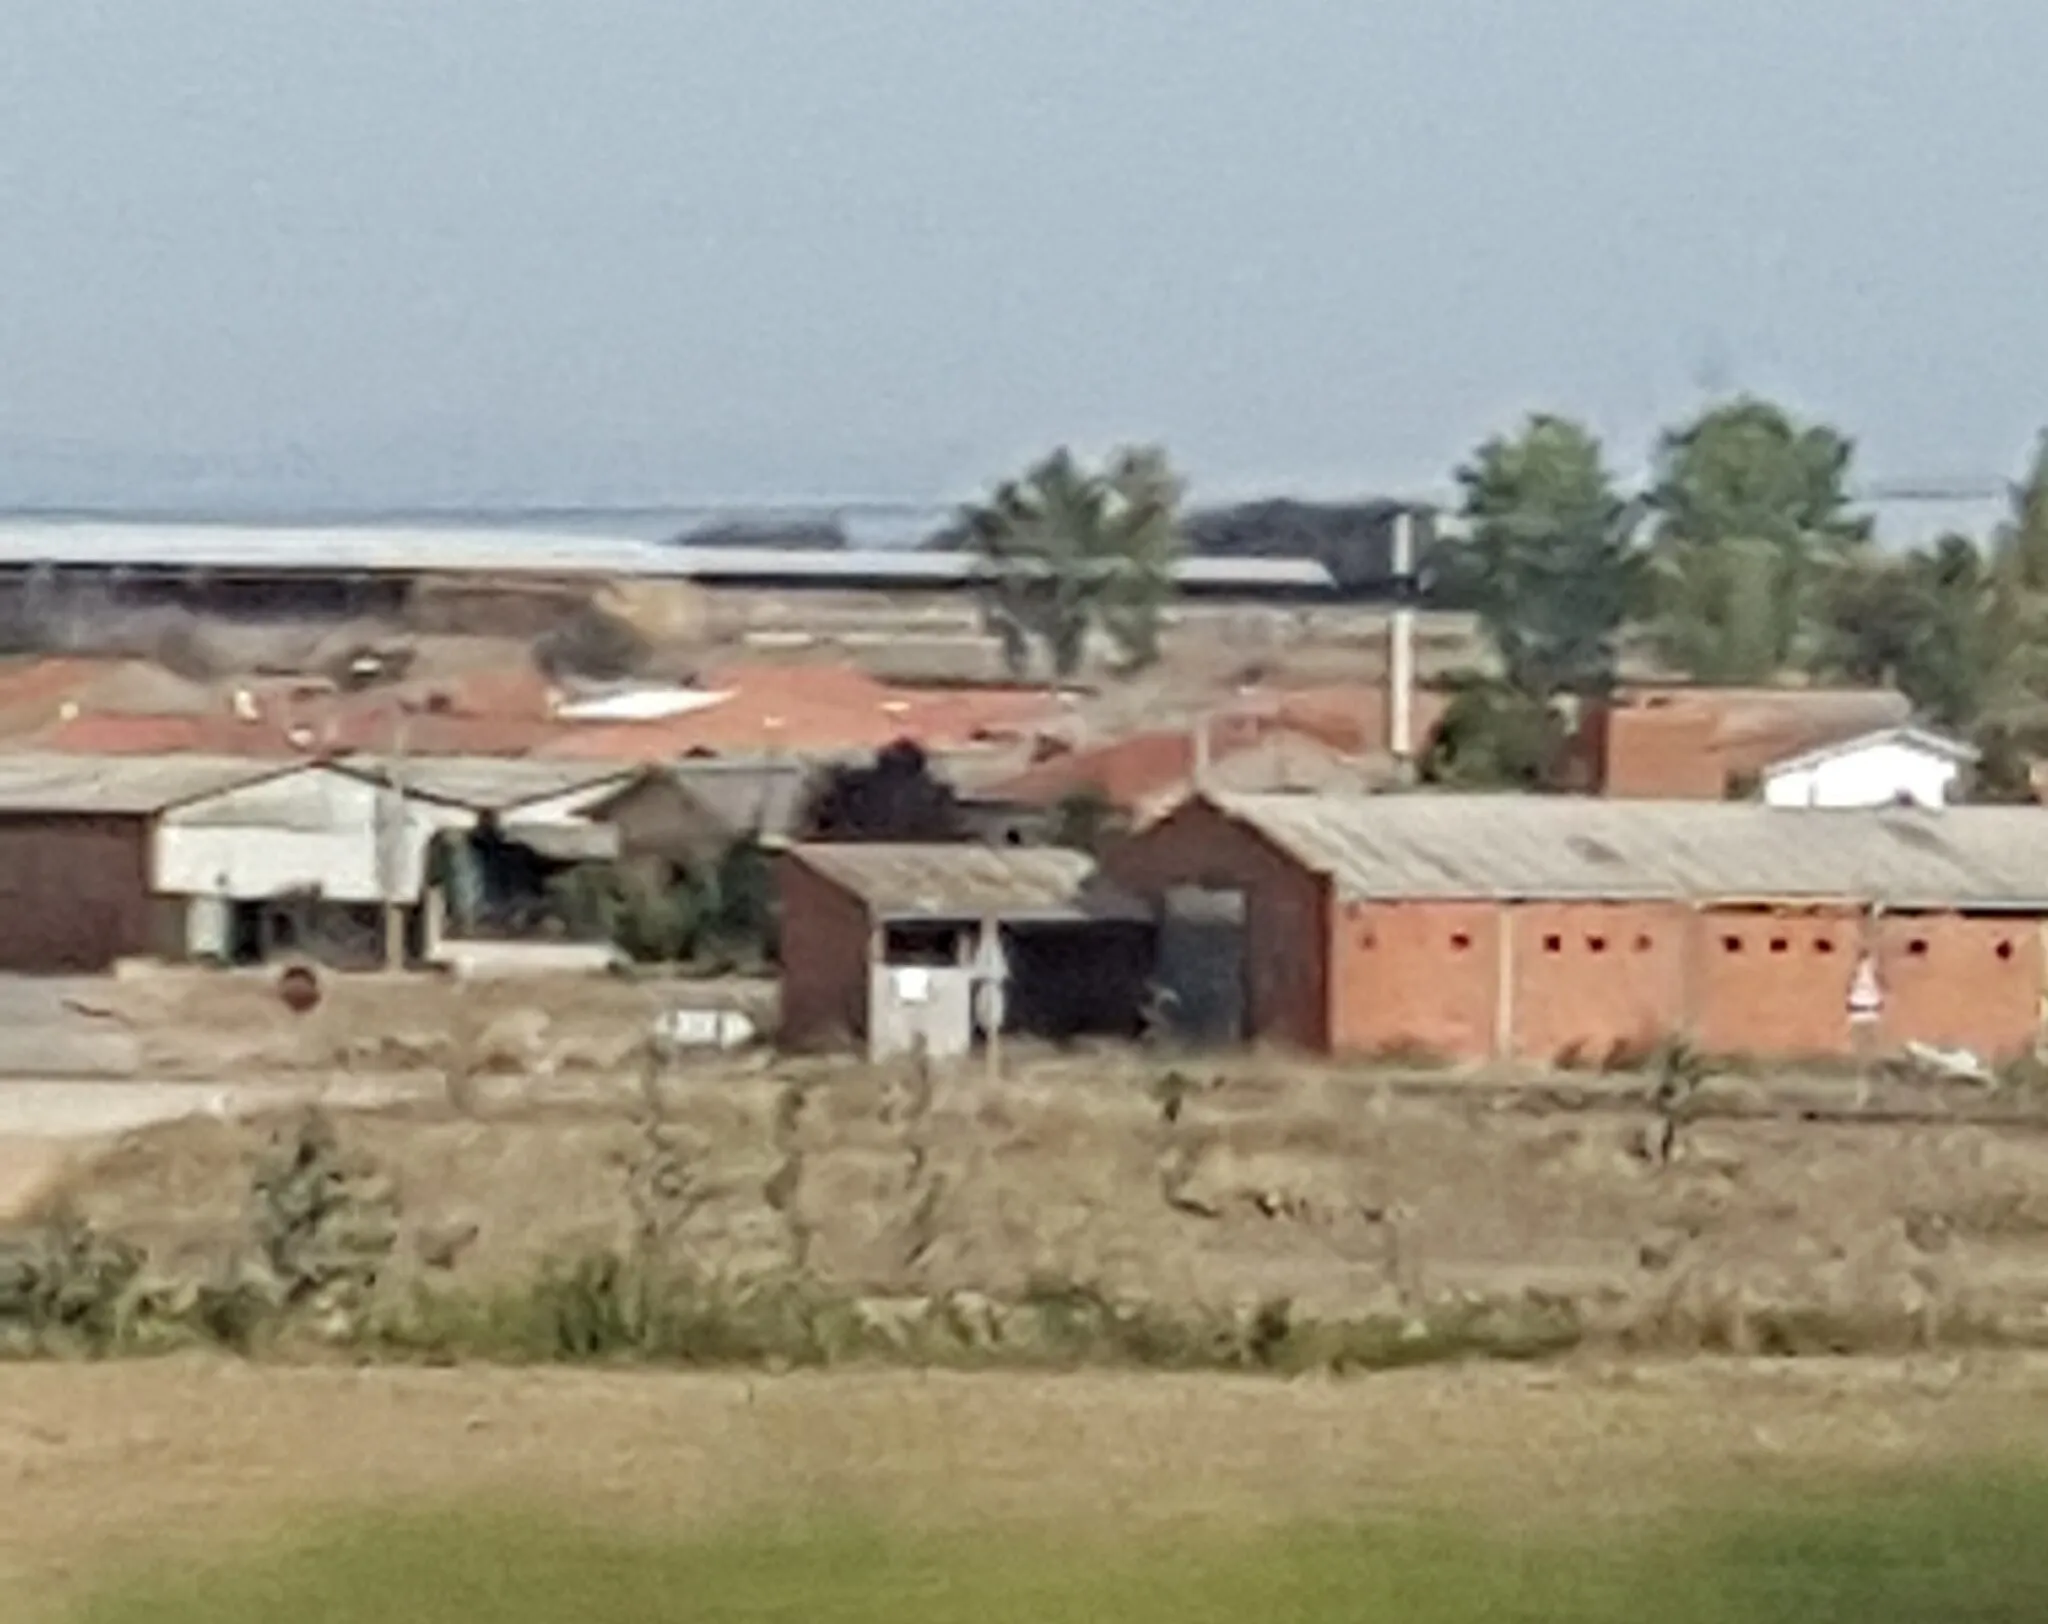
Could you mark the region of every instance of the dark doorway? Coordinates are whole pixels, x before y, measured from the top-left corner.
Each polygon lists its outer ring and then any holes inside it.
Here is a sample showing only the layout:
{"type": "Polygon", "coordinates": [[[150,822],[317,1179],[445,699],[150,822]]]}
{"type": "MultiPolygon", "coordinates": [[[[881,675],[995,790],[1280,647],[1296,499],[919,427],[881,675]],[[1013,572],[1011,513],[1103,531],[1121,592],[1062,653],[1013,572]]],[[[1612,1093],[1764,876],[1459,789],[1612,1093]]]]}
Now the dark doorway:
{"type": "Polygon", "coordinates": [[[1242,1042],[1246,1035],[1245,962],[1246,903],[1243,891],[1181,887],[1167,893],[1158,938],[1157,975],[1167,1027],[1176,1038],[1188,1043],[1225,1045],[1242,1042]]]}

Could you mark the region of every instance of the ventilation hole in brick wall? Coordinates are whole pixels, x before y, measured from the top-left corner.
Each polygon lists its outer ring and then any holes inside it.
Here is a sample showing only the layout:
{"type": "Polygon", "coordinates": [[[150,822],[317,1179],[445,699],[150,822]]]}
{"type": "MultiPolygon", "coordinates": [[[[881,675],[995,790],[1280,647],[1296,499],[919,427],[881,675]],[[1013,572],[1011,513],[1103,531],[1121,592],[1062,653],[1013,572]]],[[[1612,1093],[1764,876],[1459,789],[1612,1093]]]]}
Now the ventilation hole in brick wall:
{"type": "Polygon", "coordinates": [[[2009,961],[2014,957],[2015,951],[2014,944],[2010,941],[2002,941],[1997,944],[1995,951],[1998,958],[2002,961],[2009,961]]]}
{"type": "Polygon", "coordinates": [[[1789,939],[1782,937],[1773,937],[1770,942],[1770,952],[1775,955],[1783,955],[1789,952],[1790,946],[1789,939]]]}
{"type": "Polygon", "coordinates": [[[1453,951],[1462,953],[1468,951],[1472,945],[1472,939],[1468,933],[1459,932],[1452,935],[1450,939],[1450,945],[1453,951]]]}
{"type": "Polygon", "coordinates": [[[1561,935],[1552,934],[1544,937],[1543,945],[1545,953],[1556,954],[1562,952],[1563,944],[1561,935]]]}
{"type": "Polygon", "coordinates": [[[1635,937],[1634,944],[1634,950],[1638,953],[1647,953],[1651,951],[1654,945],[1651,937],[1647,934],[1640,934],[1635,937]]]}
{"type": "Polygon", "coordinates": [[[1818,938],[1814,943],[1814,950],[1817,955],[1824,956],[1832,955],[1836,949],[1836,944],[1829,938],[1818,938]]]}
{"type": "Polygon", "coordinates": [[[1587,949],[1594,954],[1604,954],[1608,948],[1608,940],[1603,936],[1594,935],[1587,938],[1587,949]]]}
{"type": "Polygon", "coordinates": [[[1728,935],[1723,937],[1722,944],[1724,952],[1731,954],[1739,954],[1743,949],[1743,941],[1741,937],[1736,935],[1728,935]]]}
{"type": "Polygon", "coordinates": [[[1930,952],[1929,943],[1924,939],[1914,939],[1908,945],[1907,951],[1909,956],[1915,958],[1926,958],[1930,952]]]}

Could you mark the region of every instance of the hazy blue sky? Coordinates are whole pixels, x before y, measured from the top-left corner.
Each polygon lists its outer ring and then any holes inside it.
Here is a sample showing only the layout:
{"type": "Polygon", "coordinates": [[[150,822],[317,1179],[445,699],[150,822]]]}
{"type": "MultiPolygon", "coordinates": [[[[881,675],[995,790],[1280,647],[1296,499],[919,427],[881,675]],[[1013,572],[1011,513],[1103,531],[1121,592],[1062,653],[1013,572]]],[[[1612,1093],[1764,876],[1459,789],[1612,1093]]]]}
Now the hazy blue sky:
{"type": "Polygon", "coordinates": [[[1878,476],[2005,472],[2048,418],[2048,7],[2039,0],[796,0],[0,0],[0,482],[102,484],[109,499],[202,471],[223,489],[558,497],[964,489],[1058,439],[1162,438],[1208,490],[1431,488],[1475,439],[1539,405],[1588,415],[1633,467],[1656,424],[1717,383],[1780,392],[1855,429],[1878,476]]]}

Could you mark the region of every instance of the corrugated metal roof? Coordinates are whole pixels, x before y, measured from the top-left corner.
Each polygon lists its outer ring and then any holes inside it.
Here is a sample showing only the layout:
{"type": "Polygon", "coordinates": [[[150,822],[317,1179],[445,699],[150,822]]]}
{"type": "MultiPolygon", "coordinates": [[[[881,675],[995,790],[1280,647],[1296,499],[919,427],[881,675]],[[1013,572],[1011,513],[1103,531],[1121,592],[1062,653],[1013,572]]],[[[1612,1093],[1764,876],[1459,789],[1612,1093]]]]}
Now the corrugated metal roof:
{"type": "Polygon", "coordinates": [[[1309,869],[1328,875],[1349,895],[1366,898],[1696,899],[1855,899],[1899,907],[2048,908],[2048,813],[2037,807],[1959,806],[1938,811],[1782,809],[1751,803],[1617,801],[1559,797],[1412,794],[1362,797],[1287,795],[1216,796],[1218,808],[1254,827],[1309,869]]]}
{"type": "Polygon", "coordinates": [[[990,917],[1014,920],[1066,920],[1146,917],[1143,906],[1097,883],[1094,860],[1080,852],[1045,848],[999,848],[968,844],[818,844],[796,847],[793,856],[861,900],[875,918],[899,920],[963,920],[990,917]]]}
{"type": "MultiPolygon", "coordinates": [[[[508,529],[362,526],[284,527],[25,520],[0,523],[0,568],[43,565],[146,571],[209,570],[231,575],[476,573],[835,583],[861,581],[907,586],[965,586],[978,576],[981,561],[966,552],[902,549],[811,550],[764,547],[691,547],[630,538],[508,529]]],[[[1175,566],[1181,585],[1197,590],[1331,590],[1334,580],[1316,559],[1188,557],[1175,566]]]]}
{"type": "Polygon", "coordinates": [[[93,813],[122,816],[148,815],[298,768],[253,759],[186,755],[109,757],[23,753],[0,755],[0,814],[93,813]]]}
{"type": "Polygon", "coordinates": [[[395,772],[397,783],[410,794],[479,812],[500,812],[588,789],[594,792],[627,782],[638,770],[613,763],[554,759],[439,756],[409,756],[401,759],[353,755],[338,764],[345,770],[384,781],[395,772]]]}
{"type": "Polygon", "coordinates": [[[798,828],[805,806],[810,776],[802,765],[786,761],[720,759],[681,762],[666,770],[677,785],[734,835],[754,834],[765,838],[787,838],[798,828]]]}

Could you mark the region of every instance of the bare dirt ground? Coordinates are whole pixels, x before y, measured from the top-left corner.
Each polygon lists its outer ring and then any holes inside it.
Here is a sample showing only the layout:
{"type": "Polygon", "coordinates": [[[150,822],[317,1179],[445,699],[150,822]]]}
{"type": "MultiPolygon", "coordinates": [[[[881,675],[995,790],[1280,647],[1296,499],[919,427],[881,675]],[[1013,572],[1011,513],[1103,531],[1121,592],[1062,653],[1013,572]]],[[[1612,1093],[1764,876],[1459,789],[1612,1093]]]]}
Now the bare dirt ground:
{"type": "Polygon", "coordinates": [[[90,978],[58,978],[0,975],[0,1076],[64,1077],[131,1074],[140,1061],[140,1043],[129,1024],[104,1004],[102,995],[110,983],[90,978]]]}
{"type": "Polygon", "coordinates": [[[619,1070],[640,1048],[657,1013],[676,1006],[743,1009],[763,1018],[774,997],[772,983],[553,976],[459,981],[439,975],[328,974],[319,1006],[304,1016],[292,1013],[279,999],[274,972],[231,972],[140,966],[129,973],[93,984],[89,1003],[133,1038],[135,1068],[142,1076],[242,1082],[320,1073],[393,1075],[458,1066],[479,1073],[535,1078],[619,1070]]]}
{"type": "Polygon", "coordinates": [[[147,1549],[212,1557],[321,1510],[479,1499],[567,1511],[594,1523],[668,1528],[781,1513],[860,1512],[926,1525],[1148,1526],[1193,1520],[1237,1527],[1392,1511],[1457,1511],[1511,1528],[1648,1514],[1731,1488],[1748,1495],[1845,1473],[1895,1471],[1994,1456],[2048,1424],[2048,1367],[2022,1358],[1765,1366],[1736,1364],[1441,1369],[1341,1383],[1216,1378],[849,1375],[749,1379],[556,1372],[280,1369],[203,1359],[10,1370],[0,1397],[0,1616],[23,1616],[89,1579],[101,1561],[147,1549]]]}

